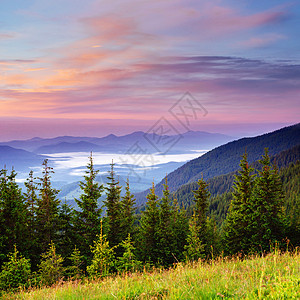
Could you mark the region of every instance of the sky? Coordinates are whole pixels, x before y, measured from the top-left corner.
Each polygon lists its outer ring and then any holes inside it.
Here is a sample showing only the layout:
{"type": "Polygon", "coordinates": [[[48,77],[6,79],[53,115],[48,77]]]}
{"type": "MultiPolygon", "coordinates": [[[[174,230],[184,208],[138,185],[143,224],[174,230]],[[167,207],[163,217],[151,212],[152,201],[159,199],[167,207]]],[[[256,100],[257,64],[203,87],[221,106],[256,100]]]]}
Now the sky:
{"type": "Polygon", "coordinates": [[[120,135],[136,131],[164,130],[164,132],[182,133],[188,130],[197,130],[224,133],[237,136],[258,134],[299,122],[300,108],[300,1],[263,0],[259,1],[203,0],[153,0],[149,1],[135,0],[51,0],[0,0],[0,141],[38,137],[53,137],[61,135],[90,136],[104,136],[111,133],[120,135]]]}

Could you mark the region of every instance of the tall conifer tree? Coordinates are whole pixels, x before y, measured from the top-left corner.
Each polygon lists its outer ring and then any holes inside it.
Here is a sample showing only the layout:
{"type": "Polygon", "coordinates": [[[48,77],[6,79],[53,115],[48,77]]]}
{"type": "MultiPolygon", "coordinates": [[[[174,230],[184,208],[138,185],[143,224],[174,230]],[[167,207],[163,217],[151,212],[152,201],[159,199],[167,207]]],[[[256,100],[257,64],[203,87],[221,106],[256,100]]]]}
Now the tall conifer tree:
{"type": "Polygon", "coordinates": [[[160,253],[159,258],[162,264],[167,266],[172,264],[174,261],[174,248],[176,244],[176,237],[174,220],[173,216],[175,211],[171,202],[169,189],[167,181],[167,177],[166,177],[164,186],[163,195],[159,203],[159,233],[158,231],[159,237],[159,251],[160,253]]]}
{"type": "Polygon", "coordinates": [[[33,171],[30,171],[29,176],[25,182],[26,191],[24,194],[24,198],[26,209],[26,232],[24,238],[26,241],[26,250],[33,266],[35,268],[39,260],[39,256],[37,234],[37,226],[36,221],[37,209],[38,197],[37,195],[38,191],[38,187],[39,183],[35,182],[36,178],[33,175],[33,171]]]}
{"type": "Polygon", "coordinates": [[[223,236],[224,240],[225,252],[229,254],[240,252],[246,253],[253,250],[252,246],[253,224],[253,195],[254,181],[253,168],[249,166],[247,159],[247,152],[242,157],[240,164],[241,169],[235,177],[233,192],[233,197],[225,223],[223,236]]]}
{"type": "Polygon", "coordinates": [[[74,223],[76,234],[76,240],[77,246],[82,254],[85,266],[90,263],[92,256],[90,249],[97,237],[101,230],[101,218],[102,210],[99,206],[98,201],[102,194],[103,190],[103,185],[96,182],[96,177],[99,171],[94,169],[93,158],[91,153],[87,166],[87,170],[85,171],[84,180],[80,182],[80,186],[82,193],[79,198],[75,200],[79,208],[80,209],[75,211],[75,219],[74,223]]]}
{"type": "Polygon", "coordinates": [[[189,232],[187,238],[188,243],[186,247],[185,246],[187,259],[194,260],[201,258],[204,258],[206,253],[208,253],[207,244],[208,239],[207,234],[207,219],[206,215],[208,207],[208,202],[210,195],[208,188],[208,184],[202,179],[198,179],[198,190],[193,191],[195,204],[193,215],[190,221],[189,228],[189,232]]]}
{"type": "Polygon", "coordinates": [[[139,246],[140,256],[143,261],[149,261],[153,263],[157,263],[159,258],[159,217],[158,198],[155,192],[154,182],[150,191],[151,192],[147,195],[147,199],[145,211],[142,212],[139,231],[139,246]]]}
{"type": "Polygon", "coordinates": [[[22,193],[20,188],[17,184],[15,180],[17,174],[13,169],[9,175],[7,173],[7,169],[2,169],[0,172],[0,263],[4,259],[6,255],[14,250],[14,244],[22,251],[24,251],[26,241],[23,239],[25,231],[25,222],[26,210],[22,193]]]}
{"type": "Polygon", "coordinates": [[[52,187],[51,180],[51,174],[54,174],[53,168],[48,165],[48,160],[46,159],[43,163],[43,177],[39,178],[41,182],[41,186],[39,192],[39,196],[37,202],[36,218],[37,232],[38,243],[41,252],[45,252],[52,241],[55,242],[57,241],[57,236],[59,228],[59,220],[58,216],[60,201],[57,197],[59,190],[52,187]]]}
{"type": "Polygon", "coordinates": [[[257,250],[261,249],[265,251],[270,250],[270,243],[274,243],[283,239],[284,221],[283,211],[284,197],[281,180],[279,176],[277,167],[271,165],[268,150],[265,148],[265,152],[260,161],[261,167],[255,181],[254,198],[254,208],[253,210],[254,218],[252,243],[257,250]]]}
{"type": "Polygon", "coordinates": [[[130,189],[129,183],[129,179],[127,179],[125,190],[125,195],[122,197],[121,202],[121,241],[125,241],[130,233],[130,237],[134,237],[135,233],[135,229],[134,225],[135,219],[135,215],[134,215],[136,207],[135,206],[136,202],[135,201],[134,195],[131,194],[130,189]]]}
{"type": "MultiPolygon", "coordinates": [[[[111,165],[111,169],[109,172],[108,181],[108,187],[104,188],[106,189],[106,199],[104,202],[106,209],[108,230],[107,235],[108,240],[111,247],[115,247],[121,242],[123,237],[121,233],[121,220],[122,216],[121,211],[121,205],[120,198],[121,188],[119,185],[119,181],[115,179],[114,164],[112,161],[111,165]]],[[[117,251],[118,253],[118,248],[117,251]]]]}

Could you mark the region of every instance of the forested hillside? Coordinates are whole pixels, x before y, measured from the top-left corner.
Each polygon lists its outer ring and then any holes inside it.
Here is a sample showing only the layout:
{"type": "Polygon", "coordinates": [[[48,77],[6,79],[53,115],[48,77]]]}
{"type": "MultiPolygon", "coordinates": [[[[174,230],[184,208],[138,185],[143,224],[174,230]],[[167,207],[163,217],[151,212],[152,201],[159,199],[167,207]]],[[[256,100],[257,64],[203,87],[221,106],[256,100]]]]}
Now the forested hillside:
{"type": "MultiPolygon", "coordinates": [[[[267,134],[251,138],[243,138],[218,147],[206,153],[200,157],[192,160],[171,173],[167,175],[169,184],[170,191],[175,191],[181,186],[190,182],[194,182],[203,176],[204,180],[217,176],[235,171],[239,168],[239,162],[241,157],[246,150],[249,154],[248,160],[250,164],[259,159],[261,154],[264,150],[264,148],[268,148],[270,155],[274,155],[280,152],[291,148],[300,144],[300,124],[296,124],[267,134]]],[[[165,179],[163,179],[156,187],[157,194],[160,196],[162,194],[163,184],[165,179]]],[[[148,191],[136,195],[138,203],[142,203],[144,198],[148,191]]]]}
{"type": "MultiPolygon", "coordinates": [[[[234,180],[237,171],[214,177],[207,180],[208,185],[208,189],[212,196],[220,195],[229,192],[232,187],[234,180]]],[[[281,152],[271,157],[271,162],[276,164],[278,167],[280,169],[288,167],[292,163],[296,163],[300,158],[300,145],[295,146],[290,149],[281,152]]],[[[193,200],[193,192],[191,192],[197,188],[197,181],[195,181],[184,185],[172,194],[177,200],[180,205],[190,206],[193,200]]],[[[259,163],[260,162],[256,161],[251,164],[255,169],[259,168],[259,163]]]]}
{"type": "MultiPolygon", "coordinates": [[[[202,178],[198,179],[188,211],[172,198],[167,179],[164,184],[163,196],[159,198],[153,185],[147,196],[145,208],[137,216],[135,199],[130,190],[129,181],[125,184],[123,192],[112,162],[108,177],[108,184],[104,186],[95,180],[99,171],[95,169],[91,155],[83,179],[79,184],[80,193],[76,201],[77,207],[71,207],[58,198],[58,190],[52,187],[51,177],[54,172],[45,159],[42,176],[36,179],[32,171],[25,183],[26,189],[24,193],[15,181],[16,173],[5,169],[0,170],[0,290],[14,290],[31,286],[49,286],[64,278],[73,280],[81,278],[102,278],[118,273],[127,273],[153,267],[169,267],[176,263],[210,259],[223,252],[227,255],[246,255],[261,252],[268,253],[275,243],[286,250],[288,240],[293,247],[299,245],[299,191],[300,163],[291,164],[279,172],[277,167],[272,164],[267,148],[258,161],[256,171],[248,162],[246,153],[242,156],[239,170],[235,175],[232,193],[222,194],[211,198],[207,182],[202,178]],[[105,199],[103,208],[99,201],[103,195],[105,199]]],[[[283,167],[297,157],[295,148],[275,156],[283,167]]]]}

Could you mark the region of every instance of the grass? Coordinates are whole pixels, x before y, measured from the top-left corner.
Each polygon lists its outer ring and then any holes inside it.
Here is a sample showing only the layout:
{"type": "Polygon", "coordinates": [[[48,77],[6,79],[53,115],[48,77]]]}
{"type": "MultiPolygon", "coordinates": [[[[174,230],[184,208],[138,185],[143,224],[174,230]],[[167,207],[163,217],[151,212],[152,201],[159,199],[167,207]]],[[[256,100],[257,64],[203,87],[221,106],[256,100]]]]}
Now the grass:
{"type": "Polygon", "coordinates": [[[73,282],[66,282],[58,284],[50,288],[37,289],[29,291],[22,291],[18,294],[4,295],[4,299],[64,299],[71,300],[84,299],[300,299],[300,256],[299,252],[291,253],[273,253],[263,257],[257,256],[242,260],[238,258],[228,259],[220,258],[209,263],[199,262],[191,264],[180,264],[169,270],[155,270],[151,272],[146,272],[112,277],[97,281],[73,282]]]}

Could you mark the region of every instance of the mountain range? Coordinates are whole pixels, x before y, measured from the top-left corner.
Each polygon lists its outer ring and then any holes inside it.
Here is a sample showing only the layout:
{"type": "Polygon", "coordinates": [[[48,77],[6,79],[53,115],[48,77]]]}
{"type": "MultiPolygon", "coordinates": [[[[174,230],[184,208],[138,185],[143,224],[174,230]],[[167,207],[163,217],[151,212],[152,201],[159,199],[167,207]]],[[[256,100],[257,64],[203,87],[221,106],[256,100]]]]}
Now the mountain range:
{"type": "MultiPolygon", "coordinates": [[[[265,134],[255,137],[239,139],[217,147],[201,156],[188,162],[174,171],[167,175],[168,183],[170,191],[174,192],[185,184],[194,182],[202,177],[206,180],[213,177],[218,176],[238,170],[241,157],[246,151],[248,154],[248,160],[250,164],[259,159],[264,152],[264,148],[268,148],[271,156],[296,146],[300,144],[300,122],[298,124],[280,129],[270,133],[265,134]]],[[[149,191],[148,189],[146,191],[136,194],[137,202],[142,205],[145,202],[145,198],[149,191]]],[[[165,177],[156,186],[156,193],[158,196],[162,196],[163,185],[165,182],[165,177]]]]}
{"type": "Polygon", "coordinates": [[[0,143],[0,146],[3,145],[25,150],[39,154],[49,153],[80,152],[88,152],[92,151],[96,152],[113,153],[125,153],[135,146],[138,146],[148,153],[155,153],[159,152],[163,154],[169,153],[184,153],[188,151],[196,150],[211,149],[234,139],[233,137],[217,133],[211,133],[199,131],[189,131],[183,134],[169,136],[171,135],[159,135],[155,133],[147,133],[140,131],[122,136],[118,136],[111,134],[102,138],[90,137],[84,137],[62,136],[48,139],[34,138],[27,140],[16,140],[8,142],[4,142],[0,143]]]}

